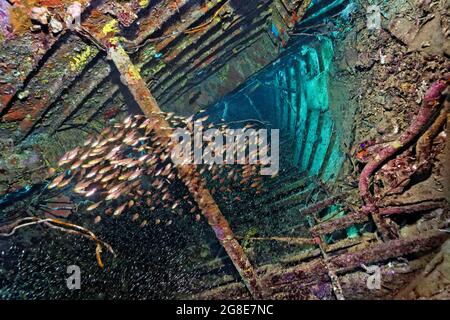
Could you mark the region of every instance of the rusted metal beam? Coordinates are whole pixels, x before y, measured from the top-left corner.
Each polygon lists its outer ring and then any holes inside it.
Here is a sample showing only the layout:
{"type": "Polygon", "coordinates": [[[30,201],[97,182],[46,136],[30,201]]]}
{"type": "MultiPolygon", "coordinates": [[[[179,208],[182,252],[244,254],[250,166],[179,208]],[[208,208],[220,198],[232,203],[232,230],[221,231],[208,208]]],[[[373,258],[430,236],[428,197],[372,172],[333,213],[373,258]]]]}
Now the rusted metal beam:
{"type": "MultiPolygon", "coordinates": [[[[80,50],[72,50],[70,46],[73,41],[64,45],[49,56],[47,62],[40,67],[26,89],[30,92],[29,97],[23,101],[17,100],[8,108],[10,112],[5,117],[6,121],[19,121],[22,131],[20,138],[28,137],[36,127],[41,125],[53,132],[58,129],[58,125],[67,121],[67,116],[73,113],[80,106],[76,103],[82,104],[88,96],[92,95],[96,87],[104,81],[100,76],[83,76],[84,68],[74,71],[68,69],[66,64],[59,67],[58,61],[69,61],[79,59],[78,55],[80,50]],[[82,89],[75,99],[68,99],[69,103],[62,103],[62,97],[69,96],[73,91],[72,82],[80,80],[80,76],[93,83],[75,84],[74,88],[78,87],[82,89]],[[42,85],[37,85],[49,78],[54,80],[55,85],[44,87],[48,92],[43,95],[45,99],[39,99],[39,90],[42,90],[42,85]],[[55,109],[63,111],[56,122],[46,121],[45,115],[55,109]],[[52,72],[49,77],[49,70],[46,65],[53,65],[52,72]],[[66,56],[65,51],[70,54],[66,56]]],[[[172,1],[163,1],[149,11],[148,19],[141,19],[139,26],[139,36],[130,43],[141,45],[138,39],[142,41],[164,27],[166,35],[178,30],[182,35],[185,30],[195,24],[202,23],[202,19],[212,16],[217,8],[222,7],[226,0],[209,1],[204,7],[188,4],[186,0],[176,4],[172,1]],[[178,8],[183,14],[183,19],[178,23],[167,24],[167,22],[178,15],[178,8]],[[157,13],[157,20],[153,19],[153,13],[157,13]],[[165,3],[171,3],[171,6],[161,5],[165,3]]],[[[155,46],[156,51],[168,50],[168,46],[179,46],[179,38],[184,37],[193,43],[193,38],[201,35],[204,31],[187,36],[170,37],[163,40],[155,46]]],[[[89,67],[96,68],[99,53],[94,53],[86,62],[93,61],[89,67]]],[[[204,32],[210,30],[212,26],[217,25],[217,20],[213,19],[204,32]]],[[[90,24],[90,16],[87,15],[86,23],[90,24]]],[[[227,3],[226,11],[231,8],[227,3]]],[[[138,47],[139,51],[145,47],[138,47]]],[[[159,61],[155,57],[152,61],[159,61]]],[[[104,10],[101,4],[99,9],[104,10]]],[[[95,46],[91,51],[96,51],[95,46]]]]}
{"type": "Polygon", "coordinates": [[[300,191],[300,192],[296,193],[278,201],[272,203],[262,208],[262,212],[281,211],[286,209],[289,208],[297,206],[304,202],[314,190],[315,189],[310,187],[300,191]]]}
{"type": "Polygon", "coordinates": [[[279,14],[282,18],[284,22],[284,23],[287,27],[292,28],[293,24],[293,22],[291,18],[291,15],[287,8],[285,7],[284,3],[280,3],[282,2],[278,0],[274,0],[276,1],[273,1],[273,10],[277,10],[279,14]]]}
{"type": "MultiPolygon", "coordinates": [[[[158,96],[165,99],[162,103],[168,103],[169,100],[177,99],[197,85],[198,85],[213,74],[217,72],[233,58],[238,55],[261,39],[265,32],[264,28],[256,28],[254,32],[252,32],[245,37],[241,38],[234,45],[230,44],[226,45],[227,48],[220,49],[218,53],[211,62],[207,59],[203,62],[203,67],[201,64],[197,67],[192,68],[192,72],[185,74],[184,82],[173,83],[171,90],[166,93],[158,96]]],[[[237,82],[233,88],[234,89],[249,77],[245,77],[241,82],[237,82]]]]}
{"type": "MultiPolygon", "coordinates": [[[[195,55],[199,48],[198,47],[189,47],[194,51],[188,52],[181,52],[180,54],[183,58],[186,57],[190,56],[193,54],[195,55]]],[[[150,74],[146,77],[143,78],[146,78],[150,82],[155,76],[155,74],[150,74]]],[[[202,42],[198,44],[204,48],[206,48],[207,47],[209,42],[202,42]]],[[[169,38],[167,39],[168,45],[172,45],[172,41],[168,41],[172,39],[173,38],[169,38]]],[[[139,50],[145,51],[146,45],[145,47],[141,47],[139,50]]],[[[196,34],[195,34],[185,38],[189,39],[189,37],[195,37],[196,34]]],[[[142,70],[144,73],[149,69],[144,69],[144,66],[142,70]]],[[[175,45],[179,45],[179,43],[175,41],[175,45]]],[[[157,59],[153,59],[150,61],[157,61],[157,59]]],[[[103,106],[100,108],[103,109],[107,107],[103,106]]],[[[222,59],[222,55],[218,58],[222,59]]],[[[188,40],[190,41],[194,41],[195,40],[188,40]]],[[[149,67],[150,69],[153,67],[149,67]]],[[[245,40],[246,39],[242,40],[245,41],[245,40]]],[[[141,59],[138,60],[141,61],[141,59]]],[[[152,65],[151,62],[150,65],[152,65]]],[[[109,89],[104,89],[107,90],[109,89]]]]}
{"type": "Polygon", "coordinates": [[[448,204],[444,201],[430,200],[432,201],[427,201],[415,204],[410,204],[402,206],[394,206],[383,208],[379,208],[379,214],[382,216],[394,215],[403,214],[408,214],[412,213],[429,211],[440,208],[444,208],[448,204]]]}
{"type": "Polygon", "coordinates": [[[123,105],[123,102],[117,102],[121,97],[120,92],[119,85],[110,81],[108,81],[105,89],[100,92],[96,92],[89,100],[84,103],[84,107],[79,109],[77,113],[72,117],[67,119],[63,124],[64,125],[68,124],[81,125],[87,125],[103,110],[107,109],[103,106],[109,105],[114,108],[118,108],[119,106],[123,105]]]}
{"type": "MultiPolygon", "coordinates": [[[[190,0],[163,0],[158,3],[152,8],[147,16],[149,18],[143,20],[138,26],[136,31],[137,37],[131,41],[126,42],[127,47],[131,47],[140,45],[150,37],[154,33],[164,25],[168,20],[174,16],[179,14],[180,9],[182,9],[185,5],[189,4],[190,0]]],[[[150,4],[153,1],[149,1],[150,4]]]]}
{"type": "Polygon", "coordinates": [[[311,214],[316,214],[322,210],[327,208],[338,202],[345,195],[340,195],[334,196],[327,198],[312,205],[308,207],[303,208],[299,210],[299,214],[303,216],[311,214]]]}
{"type": "MultiPolygon", "coordinates": [[[[441,232],[433,232],[416,237],[393,240],[369,246],[362,250],[330,257],[328,263],[338,274],[348,272],[357,268],[360,268],[362,264],[368,265],[379,262],[416,253],[428,252],[440,246],[449,236],[441,232]]],[[[268,288],[270,287],[276,292],[276,288],[286,284],[296,282],[310,282],[321,279],[328,271],[321,258],[287,269],[282,270],[278,269],[274,270],[265,276],[263,280],[268,288]]]]}
{"type": "MultiPolygon", "coordinates": [[[[36,40],[37,37],[41,39],[33,46],[42,46],[46,48],[42,50],[38,50],[33,56],[31,64],[27,70],[26,74],[22,75],[22,79],[21,86],[16,86],[6,95],[3,98],[0,102],[0,114],[7,108],[9,104],[16,95],[18,91],[23,89],[27,83],[33,71],[37,68],[39,64],[44,64],[42,61],[50,50],[51,50],[59,43],[61,39],[66,39],[68,34],[67,30],[63,30],[62,32],[52,37],[48,37],[47,35],[43,34],[35,35],[33,40],[36,40]]],[[[83,20],[83,13],[92,9],[97,6],[101,4],[101,1],[92,1],[83,6],[82,4],[81,13],[82,13],[81,17],[83,20]]],[[[1,92],[3,92],[3,86],[0,87],[1,92]]]]}
{"type": "MultiPolygon", "coordinates": [[[[72,113],[79,107],[78,104],[84,102],[86,97],[92,94],[98,85],[102,84],[109,73],[105,74],[106,70],[101,69],[98,74],[92,75],[92,73],[86,74],[80,81],[84,83],[75,84],[75,87],[80,87],[81,89],[74,99],[68,99],[69,103],[61,103],[63,95],[64,89],[69,87],[70,82],[79,76],[76,74],[72,74],[71,70],[55,69],[63,77],[55,79],[64,85],[51,87],[52,91],[45,95],[47,99],[36,101],[32,100],[23,102],[23,104],[32,106],[31,112],[27,113],[27,108],[24,108],[20,101],[18,106],[13,106],[11,113],[6,115],[5,119],[9,122],[22,119],[21,124],[25,131],[22,136],[27,136],[38,122],[42,121],[41,117],[54,107],[53,104],[63,105],[64,108],[57,118],[57,121],[51,121],[49,128],[50,132],[55,132],[61,124],[65,122],[72,113]],[[82,80],[86,77],[86,81],[82,80]]],[[[152,21],[152,28],[147,30],[147,32],[155,32],[160,28],[172,17],[178,13],[165,7],[165,11],[158,11],[160,24],[156,24],[152,21]]],[[[189,11],[193,20],[186,20],[184,24],[192,23],[204,16],[207,12],[201,11],[199,7],[192,7],[189,11]]],[[[159,44],[158,47],[161,51],[165,46],[172,44],[172,38],[164,42],[164,44],[159,44]]],[[[56,55],[51,59],[53,65],[62,59],[56,55]]],[[[47,74],[48,68],[44,68],[43,72],[38,73],[44,79],[47,74]]],[[[99,62],[102,66],[103,64],[101,59],[98,63],[92,65],[92,69],[96,69],[99,62]]],[[[67,57],[68,60],[79,58],[75,57],[67,57]]],[[[35,96],[32,92],[29,96],[35,96]]],[[[75,91],[71,89],[68,93],[75,91]]],[[[84,68],[78,71],[83,72],[84,68]]],[[[107,65],[105,69],[109,69],[107,65]]],[[[159,10],[165,6],[162,6],[159,10]]]]}
{"type": "MultiPolygon", "coordinates": [[[[196,171],[194,165],[182,165],[177,167],[178,172],[181,179],[186,185],[200,209],[215,233],[216,237],[224,248],[243,280],[253,297],[257,299],[263,298],[263,293],[253,267],[248,259],[239,243],[236,239],[225,217],[224,217],[212,196],[209,192],[204,181],[196,171]],[[198,182],[195,186],[192,182],[194,180],[198,182]]],[[[116,43],[108,48],[108,55],[111,59],[121,75],[121,80],[128,89],[141,109],[147,117],[155,119],[156,123],[154,129],[157,136],[171,139],[173,130],[168,122],[161,114],[161,109],[134,65],[128,55],[120,45],[116,43]]]]}
{"type": "MultiPolygon", "coordinates": [[[[105,81],[110,72],[109,65],[100,60],[92,67],[92,70],[99,69],[99,72],[91,72],[87,74],[70,90],[69,94],[74,91],[78,93],[75,97],[64,102],[64,95],[62,101],[58,101],[58,106],[63,108],[63,112],[60,112],[56,120],[49,121],[49,128],[50,134],[55,132],[70,116],[73,112],[83,104],[90,95],[93,95],[94,91],[99,91],[97,86],[102,86],[102,91],[107,92],[107,96],[111,96],[116,95],[119,89],[116,85],[105,81]]],[[[145,37],[140,37],[131,42],[127,42],[128,46],[135,45],[138,54],[144,52],[150,46],[154,44],[146,45],[138,41],[141,41],[163,27],[164,23],[176,14],[174,11],[165,10],[160,16],[161,23],[157,24],[153,21],[150,28],[150,24],[146,19],[141,23],[146,25],[145,37]]],[[[168,27],[164,34],[169,34],[176,30],[183,33],[188,27],[203,17],[206,13],[196,6],[189,8],[188,16],[179,24],[173,24],[168,27]]],[[[167,49],[173,44],[175,37],[170,37],[156,44],[155,48],[157,52],[167,49]]],[[[109,99],[103,99],[104,101],[98,103],[97,110],[103,109],[103,104],[111,100],[109,99]]],[[[138,56],[140,62],[146,58],[138,56]]],[[[221,2],[225,0],[217,0],[217,2],[221,2]]],[[[152,19],[150,14],[148,19],[152,19]]],[[[158,59],[152,59],[153,62],[158,59]]]]}
{"type": "MultiPolygon", "coordinates": [[[[316,236],[327,234],[344,229],[355,224],[358,224],[368,222],[370,217],[364,210],[359,210],[350,213],[340,218],[329,220],[331,221],[324,222],[315,226],[311,229],[312,234],[316,236]]],[[[430,211],[438,208],[442,208],[448,205],[445,201],[431,200],[415,204],[409,204],[401,206],[392,206],[383,208],[379,208],[379,216],[385,216],[403,214],[409,214],[419,212],[430,211]]]]}
{"type": "MultiPolygon", "coordinates": [[[[87,46],[83,47],[83,43],[78,42],[76,38],[70,35],[64,37],[60,36],[68,31],[64,30],[60,35],[49,39],[51,46],[39,59],[40,63],[36,62],[35,68],[39,66],[38,70],[34,70],[34,75],[22,90],[28,92],[28,97],[23,100],[8,98],[7,104],[1,108],[2,120],[9,122],[19,122],[20,134],[18,135],[20,139],[27,137],[51,106],[60,98],[64,91],[70,87],[71,83],[84,73],[87,66],[98,58],[100,54],[99,50],[94,46],[87,46]],[[60,49],[55,46],[63,41],[60,49]],[[49,56],[43,62],[41,61],[45,56],[49,56]],[[53,47],[57,48],[52,52],[53,47]]],[[[94,5],[97,10],[95,15],[87,12],[82,24],[91,24],[95,25],[98,18],[98,13],[108,5],[108,1],[92,1],[92,6],[90,4],[84,7],[84,11],[89,11],[94,5]]],[[[128,10],[137,8],[138,12],[146,9],[138,5],[136,0],[123,5],[128,10]]],[[[137,17],[137,15],[131,15],[128,23],[132,23],[137,17]]],[[[170,14],[175,14],[172,10],[170,14]]]]}
{"type": "MultiPolygon", "coordinates": [[[[323,264],[324,264],[329,278],[332,286],[332,289],[337,300],[345,300],[342,288],[340,284],[339,279],[337,275],[336,270],[330,263],[330,258],[326,251],[326,242],[323,235],[316,238],[322,257],[323,264]]],[[[334,202],[333,196],[320,203],[319,207],[327,207],[334,202]]],[[[314,222],[319,221],[318,212],[320,210],[316,210],[312,205],[311,214],[314,219],[314,222]]]]}
{"type": "Polygon", "coordinates": [[[286,196],[295,191],[302,190],[307,187],[310,182],[311,182],[311,178],[306,176],[299,179],[291,183],[277,183],[271,191],[271,192],[258,198],[254,200],[254,206],[258,206],[268,202],[273,201],[283,196],[286,196]]]}
{"type": "Polygon", "coordinates": [[[319,224],[315,226],[310,230],[313,235],[316,236],[332,233],[332,232],[346,228],[355,224],[367,222],[369,219],[368,215],[360,210],[348,214],[343,217],[335,219],[319,224]]]}
{"type": "MultiPolygon", "coordinates": [[[[157,84],[152,90],[156,90],[158,97],[165,95],[175,86],[180,84],[188,75],[196,70],[198,71],[202,66],[206,66],[212,64],[213,60],[221,59],[220,53],[225,54],[224,50],[232,47],[236,47],[238,42],[249,38],[260,30],[270,14],[264,12],[265,8],[260,12],[263,16],[258,16],[259,12],[239,22],[224,33],[215,33],[210,36],[206,43],[202,38],[202,50],[194,50],[191,55],[182,54],[182,58],[177,61],[179,66],[175,69],[167,70],[159,80],[157,84]],[[251,21],[251,32],[247,30],[249,21],[251,21]],[[172,74],[176,74],[175,78],[172,74]]],[[[156,74],[158,77],[162,74],[156,74]]]]}

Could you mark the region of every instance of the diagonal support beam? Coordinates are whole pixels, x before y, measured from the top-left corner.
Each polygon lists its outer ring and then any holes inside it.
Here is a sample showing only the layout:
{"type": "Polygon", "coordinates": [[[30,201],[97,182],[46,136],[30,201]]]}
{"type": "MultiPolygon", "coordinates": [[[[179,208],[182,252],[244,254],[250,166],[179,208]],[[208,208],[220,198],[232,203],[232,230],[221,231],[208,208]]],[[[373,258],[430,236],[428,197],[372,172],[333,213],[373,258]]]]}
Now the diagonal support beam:
{"type": "MultiPolygon", "coordinates": [[[[259,299],[263,298],[262,291],[254,269],[234,235],[226,219],[221,212],[218,206],[207,188],[205,183],[196,170],[194,165],[181,165],[177,167],[179,175],[188,188],[219,241],[224,248],[244,282],[250,292],[255,299],[259,299]],[[192,182],[196,180],[195,190],[192,182]]],[[[171,138],[173,131],[170,125],[161,114],[161,110],[152,94],[128,55],[119,44],[109,45],[107,50],[108,56],[113,62],[120,74],[122,83],[127,87],[142,111],[149,118],[156,119],[156,124],[154,128],[156,135],[166,139],[171,138]]]]}

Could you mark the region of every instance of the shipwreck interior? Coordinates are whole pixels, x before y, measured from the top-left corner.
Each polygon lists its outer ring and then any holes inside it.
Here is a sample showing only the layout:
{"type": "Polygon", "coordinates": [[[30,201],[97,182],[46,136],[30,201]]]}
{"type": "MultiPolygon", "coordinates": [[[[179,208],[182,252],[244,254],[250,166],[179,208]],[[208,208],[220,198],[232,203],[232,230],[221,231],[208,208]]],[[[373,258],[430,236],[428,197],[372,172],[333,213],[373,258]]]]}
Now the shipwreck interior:
{"type": "Polygon", "coordinates": [[[20,1],[0,0],[0,93],[0,299],[364,299],[450,299],[449,187],[450,183],[449,100],[449,1],[287,0],[24,0],[20,1]],[[244,128],[279,130],[279,143],[271,139],[271,152],[279,154],[279,172],[271,176],[258,175],[253,166],[175,166],[166,155],[171,130],[200,119],[205,126],[219,130],[244,128]],[[66,284],[68,265],[81,269],[81,289],[71,291],[66,284]],[[117,161],[114,147],[128,147],[117,161]]]}

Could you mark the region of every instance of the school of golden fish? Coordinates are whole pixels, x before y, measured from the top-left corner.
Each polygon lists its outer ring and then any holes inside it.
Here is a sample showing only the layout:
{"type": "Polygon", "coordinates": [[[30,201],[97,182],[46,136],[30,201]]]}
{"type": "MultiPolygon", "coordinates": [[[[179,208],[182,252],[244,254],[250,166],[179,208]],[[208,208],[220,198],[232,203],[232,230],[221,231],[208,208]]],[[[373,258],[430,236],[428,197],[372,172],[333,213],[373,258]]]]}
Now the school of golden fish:
{"type": "MultiPolygon", "coordinates": [[[[170,159],[173,143],[170,138],[157,136],[155,129],[158,120],[147,118],[142,115],[134,115],[105,129],[97,137],[89,137],[83,145],[65,153],[58,163],[61,173],[49,183],[48,189],[63,188],[73,184],[73,192],[87,198],[89,204],[85,211],[98,211],[109,216],[119,217],[129,210],[132,221],[140,222],[142,228],[150,222],[149,213],[161,209],[179,214],[186,212],[192,213],[197,221],[201,219],[201,213],[191,195],[183,184],[175,166],[170,159]]],[[[241,191],[250,191],[259,195],[262,191],[263,178],[258,174],[258,165],[248,164],[234,166],[226,165],[198,165],[198,174],[206,180],[214,197],[222,201],[241,201],[241,191]]],[[[192,132],[192,117],[186,118],[176,116],[172,113],[162,113],[158,115],[163,117],[174,127],[184,127],[192,132]]],[[[100,213],[94,219],[94,223],[99,223],[103,217],[100,213]]],[[[155,224],[163,223],[160,218],[153,218],[155,224]]],[[[225,133],[227,126],[222,125],[218,129],[225,133]]],[[[172,219],[166,219],[165,224],[172,225],[172,219]]],[[[201,182],[193,179],[192,184],[201,182]]],[[[206,140],[205,145],[213,142],[206,140]]],[[[246,158],[254,156],[250,153],[246,158]]],[[[205,116],[202,121],[208,120],[205,116]]],[[[211,123],[208,127],[214,127],[211,123]]]]}

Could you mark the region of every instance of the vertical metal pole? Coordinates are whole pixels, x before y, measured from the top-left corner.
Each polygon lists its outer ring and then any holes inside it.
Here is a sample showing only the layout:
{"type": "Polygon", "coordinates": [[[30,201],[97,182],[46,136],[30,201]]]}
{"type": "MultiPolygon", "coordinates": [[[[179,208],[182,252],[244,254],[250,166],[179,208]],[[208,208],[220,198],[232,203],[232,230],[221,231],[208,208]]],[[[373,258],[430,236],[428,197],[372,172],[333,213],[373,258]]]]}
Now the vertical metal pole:
{"type": "MultiPolygon", "coordinates": [[[[255,299],[259,299],[263,298],[262,291],[254,269],[234,235],[226,219],[221,212],[217,204],[208,190],[204,181],[196,170],[194,165],[182,165],[177,167],[180,177],[193,195],[194,199],[204,215],[219,241],[224,248],[251,294],[255,299]],[[194,193],[192,182],[195,178],[197,182],[195,191],[194,193]]],[[[161,137],[170,138],[172,134],[173,130],[170,125],[160,113],[161,111],[156,100],[151,93],[145,82],[141,77],[139,71],[133,64],[128,55],[118,42],[114,42],[117,44],[107,47],[108,57],[113,61],[121,76],[122,83],[127,87],[141,109],[148,118],[157,119],[157,123],[154,128],[156,135],[161,137]]]]}

